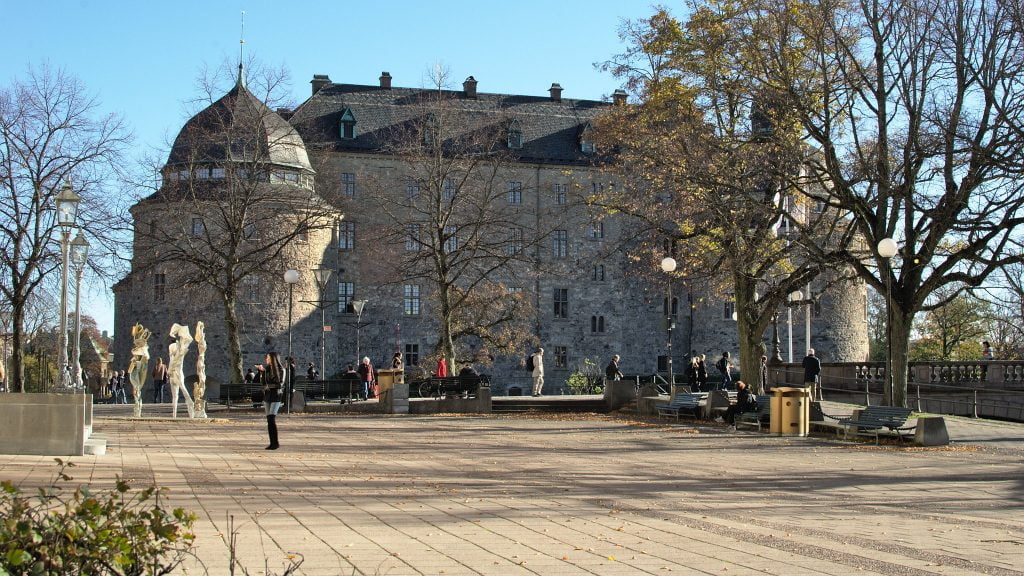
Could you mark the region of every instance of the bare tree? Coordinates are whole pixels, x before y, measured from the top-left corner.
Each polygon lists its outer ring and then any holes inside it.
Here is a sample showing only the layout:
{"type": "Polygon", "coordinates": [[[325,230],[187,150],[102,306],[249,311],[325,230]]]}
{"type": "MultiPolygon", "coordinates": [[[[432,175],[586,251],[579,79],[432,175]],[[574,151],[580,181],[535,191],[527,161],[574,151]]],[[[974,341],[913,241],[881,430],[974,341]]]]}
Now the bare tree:
{"type": "Polygon", "coordinates": [[[422,280],[437,310],[438,338],[434,352],[445,354],[454,368],[459,343],[479,343],[492,354],[509,354],[531,337],[531,319],[535,317],[533,300],[526,292],[510,292],[509,286],[519,285],[525,270],[536,268],[535,247],[549,235],[536,227],[538,220],[527,205],[509,201],[509,194],[528,195],[530,190],[508,188],[514,161],[507,144],[513,120],[493,111],[464,110],[454,92],[444,90],[447,75],[440,69],[433,76],[434,88],[423,90],[409,121],[395,125],[384,139],[383,151],[397,159],[396,167],[387,179],[371,183],[371,204],[377,219],[372,241],[385,255],[377,259],[403,282],[422,280]]]}
{"type": "Polygon", "coordinates": [[[341,215],[313,189],[314,172],[297,132],[271,108],[287,77],[284,71],[250,66],[250,78],[259,78],[259,98],[248,87],[240,65],[234,88],[213,102],[217,82],[207,77],[200,83],[211,97],[206,101],[207,106],[189,121],[179,134],[161,171],[159,188],[132,208],[136,238],[136,272],[160,269],[166,276],[167,290],[185,289],[198,299],[196,288],[207,290],[223,313],[232,383],[241,384],[243,375],[238,297],[247,281],[261,275],[279,275],[286,267],[283,256],[298,243],[305,244],[310,235],[330,229],[341,215]]]}
{"type": "Polygon", "coordinates": [[[71,182],[81,198],[79,221],[87,234],[106,240],[106,226],[91,226],[90,223],[109,221],[108,203],[100,200],[110,194],[112,177],[116,175],[129,135],[122,120],[117,115],[100,115],[97,100],[88,94],[80,81],[66,72],[44,67],[28,71],[23,79],[14,81],[0,92],[0,192],[0,264],[4,268],[0,280],[0,291],[12,308],[12,380],[17,391],[24,391],[24,357],[26,309],[34,293],[46,282],[53,280],[61,261],[53,199],[65,182],[71,182]]]}

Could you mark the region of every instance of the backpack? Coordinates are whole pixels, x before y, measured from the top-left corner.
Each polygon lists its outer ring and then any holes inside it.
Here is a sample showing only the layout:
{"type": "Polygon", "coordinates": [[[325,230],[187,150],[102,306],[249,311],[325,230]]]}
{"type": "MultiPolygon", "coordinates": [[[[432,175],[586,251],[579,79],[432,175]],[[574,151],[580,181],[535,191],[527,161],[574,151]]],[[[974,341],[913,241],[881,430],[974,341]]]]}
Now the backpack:
{"type": "Polygon", "coordinates": [[[724,357],[718,360],[716,364],[716,367],[720,372],[725,373],[726,369],[726,362],[724,358],[724,357]]]}
{"type": "Polygon", "coordinates": [[[532,372],[534,369],[534,358],[532,354],[527,357],[526,362],[526,368],[527,370],[532,372]]]}

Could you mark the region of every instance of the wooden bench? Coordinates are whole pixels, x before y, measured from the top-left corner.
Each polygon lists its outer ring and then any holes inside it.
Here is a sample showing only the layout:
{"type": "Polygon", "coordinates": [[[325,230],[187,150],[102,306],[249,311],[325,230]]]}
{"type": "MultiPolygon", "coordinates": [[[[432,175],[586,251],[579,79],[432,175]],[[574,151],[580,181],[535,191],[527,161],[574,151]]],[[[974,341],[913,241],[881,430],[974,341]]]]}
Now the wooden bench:
{"type": "Polygon", "coordinates": [[[696,418],[704,395],[688,393],[677,393],[673,398],[670,403],[663,405],[658,405],[657,410],[660,416],[674,415],[678,419],[683,415],[696,418]]]}
{"type": "Polygon", "coordinates": [[[879,431],[885,429],[894,434],[903,442],[903,431],[915,430],[916,426],[905,426],[912,412],[909,408],[882,406],[868,406],[853,416],[839,419],[838,422],[846,427],[846,434],[852,428],[858,432],[873,433],[877,444],[879,439],[879,431]]]}
{"type": "Polygon", "coordinates": [[[735,417],[734,424],[737,428],[741,425],[756,425],[759,431],[770,423],[770,404],[771,398],[766,395],[759,395],[756,400],[757,404],[756,410],[738,413],[735,417]]]}

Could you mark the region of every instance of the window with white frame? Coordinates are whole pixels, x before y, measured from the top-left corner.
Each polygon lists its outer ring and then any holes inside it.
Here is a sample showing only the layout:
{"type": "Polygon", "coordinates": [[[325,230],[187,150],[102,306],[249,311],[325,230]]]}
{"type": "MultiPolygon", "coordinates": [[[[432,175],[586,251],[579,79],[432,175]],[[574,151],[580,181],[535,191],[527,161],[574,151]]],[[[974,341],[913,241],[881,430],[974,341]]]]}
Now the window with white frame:
{"type": "Polygon", "coordinates": [[[522,204],[522,182],[514,181],[508,181],[508,204],[517,205],[522,204]]]}
{"type": "Polygon", "coordinates": [[[454,225],[449,225],[444,227],[443,231],[444,241],[444,248],[446,252],[453,253],[459,249],[458,228],[454,225]]]}
{"type": "Polygon", "coordinates": [[[420,242],[422,228],[421,224],[409,224],[407,227],[407,235],[405,243],[405,251],[420,251],[421,247],[421,240],[420,242]]]}
{"type": "Polygon", "coordinates": [[[355,222],[345,220],[339,221],[338,238],[338,248],[341,250],[351,250],[355,249],[356,232],[355,234],[356,226],[355,222]]]}
{"type": "Polygon", "coordinates": [[[349,311],[349,307],[352,303],[354,298],[354,283],[350,282],[339,282],[337,283],[338,289],[338,311],[344,313],[349,311]]]}
{"type": "Polygon", "coordinates": [[[567,204],[567,200],[568,184],[564,183],[553,183],[553,191],[555,199],[555,203],[558,205],[563,205],[567,204]]]}
{"type": "Polygon", "coordinates": [[[406,197],[409,199],[414,199],[418,197],[420,192],[420,187],[419,183],[410,181],[406,185],[406,197]]]}
{"type": "Polygon", "coordinates": [[[506,286],[507,294],[512,295],[520,294],[523,292],[523,288],[519,286],[508,286],[507,288],[506,286]]]}
{"type": "Polygon", "coordinates": [[[597,282],[601,282],[605,281],[605,266],[602,264],[594,264],[592,271],[592,281],[597,282]]]}
{"type": "Polygon", "coordinates": [[[354,197],[356,192],[356,173],[344,172],[341,175],[341,190],[342,194],[348,197],[354,197]]]}
{"type": "Polygon", "coordinates": [[[566,258],[568,250],[568,236],[566,230],[555,230],[552,239],[552,256],[555,258],[566,258]]]}
{"type": "Polygon", "coordinates": [[[410,315],[415,316],[420,314],[421,301],[420,300],[420,285],[414,284],[406,284],[404,287],[404,296],[403,300],[404,306],[403,311],[404,315],[410,315]]]}
{"type": "Polygon", "coordinates": [[[225,168],[212,168],[210,173],[211,179],[224,179],[225,175],[225,168]]]}
{"type": "Polygon", "coordinates": [[[600,240],[604,238],[604,222],[593,222],[590,227],[588,234],[589,238],[593,240],[600,240]]]}
{"type": "Polygon", "coordinates": [[[193,217],[191,224],[191,235],[194,237],[202,237],[205,233],[206,229],[205,224],[203,218],[199,217],[193,217]]]}
{"type": "Polygon", "coordinates": [[[523,229],[519,227],[511,227],[509,235],[509,239],[507,247],[507,254],[511,256],[517,255],[521,253],[523,249],[523,229]]]}

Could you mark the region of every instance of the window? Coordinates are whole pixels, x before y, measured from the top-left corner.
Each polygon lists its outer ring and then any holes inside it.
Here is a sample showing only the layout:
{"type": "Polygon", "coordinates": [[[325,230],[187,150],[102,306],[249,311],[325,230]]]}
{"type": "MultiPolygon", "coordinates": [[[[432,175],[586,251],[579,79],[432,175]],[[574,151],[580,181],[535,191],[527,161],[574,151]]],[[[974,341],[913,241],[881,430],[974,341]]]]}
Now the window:
{"type": "MultiPolygon", "coordinates": [[[[667,316],[669,315],[674,316],[678,315],[679,298],[673,296],[671,303],[671,314],[669,311],[669,302],[668,298],[663,298],[663,314],[667,316]]],[[[731,319],[731,311],[730,313],[729,319],[731,319]]]]}
{"type": "Polygon", "coordinates": [[[211,178],[216,179],[224,179],[225,175],[225,168],[211,168],[211,178]]]}
{"type": "Polygon", "coordinates": [[[165,301],[165,294],[166,278],[164,273],[160,272],[153,275],[153,283],[154,293],[153,298],[154,302],[161,302],[165,301]]]}
{"type": "Polygon", "coordinates": [[[554,368],[566,368],[568,364],[567,353],[567,346],[554,346],[554,368]]]}
{"type": "Polygon", "coordinates": [[[300,224],[296,232],[295,240],[302,243],[308,243],[308,225],[304,224],[300,224]]]}
{"type": "Polygon", "coordinates": [[[353,250],[355,247],[355,222],[347,221],[344,220],[339,222],[338,241],[338,248],[341,250],[353,250]]]}
{"type": "Polygon", "coordinates": [[[723,303],[723,320],[733,320],[736,313],[735,302],[734,300],[729,300],[723,303]]]}
{"type": "Polygon", "coordinates": [[[558,258],[565,258],[567,255],[567,246],[568,242],[567,231],[563,230],[555,230],[553,238],[552,253],[553,257],[558,258]]]}
{"type": "Polygon", "coordinates": [[[591,225],[588,235],[590,239],[595,240],[599,240],[604,238],[604,222],[596,222],[591,225]]]}
{"type": "Polygon", "coordinates": [[[450,178],[446,178],[443,185],[442,192],[442,200],[446,201],[450,201],[454,198],[455,194],[456,188],[454,180],[450,178]]]}
{"type": "Polygon", "coordinates": [[[342,139],[350,140],[355,138],[355,128],[356,120],[350,108],[345,108],[339,120],[339,134],[342,139]]]}
{"type": "Polygon", "coordinates": [[[568,289],[564,288],[555,288],[553,292],[554,311],[554,318],[564,319],[568,318],[568,289]]]}
{"type": "Polygon", "coordinates": [[[285,171],[275,171],[271,173],[271,182],[282,182],[299,183],[299,174],[295,172],[285,171]]]}
{"type": "Polygon", "coordinates": [[[192,217],[191,233],[192,237],[200,237],[204,235],[206,230],[204,220],[200,217],[192,217]]]}
{"type": "Polygon", "coordinates": [[[204,167],[195,169],[195,175],[197,179],[204,180],[209,178],[209,168],[204,167]]]}
{"type": "Polygon", "coordinates": [[[523,292],[523,288],[518,286],[511,286],[507,287],[507,294],[512,295],[520,294],[523,292]]]}
{"type": "Polygon", "coordinates": [[[517,255],[521,253],[523,249],[523,229],[518,227],[512,227],[510,231],[509,239],[507,247],[507,254],[511,256],[517,255]]]}
{"type": "Polygon", "coordinates": [[[408,284],[404,286],[404,315],[420,315],[420,285],[408,284]]]}
{"type": "Polygon", "coordinates": [[[593,154],[596,148],[594,143],[591,125],[588,123],[583,129],[580,135],[580,149],[585,154],[593,154]]]}
{"type": "Polygon", "coordinates": [[[419,356],[419,344],[405,344],[404,362],[405,366],[418,366],[419,356]]]}
{"type": "Polygon", "coordinates": [[[446,252],[451,253],[457,251],[459,247],[457,226],[449,225],[444,227],[443,233],[444,241],[444,248],[446,252]]]}
{"type": "Polygon", "coordinates": [[[341,174],[341,190],[343,194],[348,197],[354,197],[356,190],[356,178],[354,173],[345,172],[341,174]]]}
{"type": "Polygon", "coordinates": [[[605,317],[602,315],[596,315],[591,317],[591,333],[605,333],[605,317]]]}
{"type": "Polygon", "coordinates": [[[510,149],[522,149],[522,131],[518,121],[513,121],[510,125],[508,131],[508,137],[507,144],[510,149]]]}
{"type": "Polygon", "coordinates": [[[603,183],[597,182],[592,182],[592,194],[599,194],[604,192],[605,186],[603,183]]]}
{"type": "Polygon", "coordinates": [[[603,264],[597,264],[593,266],[592,275],[592,281],[599,282],[605,281],[605,268],[603,264]]]}
{"type": "Polygon", "coordinates": [[[338,311],[342,313],[350,312],[350,307],[354,299],[354,283],[350,282],[342,282],[338,281],[338,311]]]}
{"type": "Polygon", "coordinates": [[[567,193],[568,185],[564,183],[554,183],[553,186],[553,191],[555,198],[556,204],[561,205],[565,205],[567,202],[567,193]]]}
{"type": "Polygon", "coordinates": [[[409,224],[407,230],[407,237],[405,243],[405,251],[420,251],[421,247],[420,237],[421,237],[421,224],[409,224]]]}
{"type": "Polygon", "coordinates": [[[406,195],[408,199],[413,199],[417,198],[420,192],[420,187],[418,183],[414,182],[409,182],[406,186],[406,195]]]}
{"type": "Polygon", "coordinates": [[[242,292],[243,301],[249,303],[255,303],[259,302],[259,292],[260,284],[259,277],[255,275],[248,275],[243,280],[243,294],[242,292]]]}
{"type": "Polygon", "coordinates": [[[245,224],[243,230],[243,235],[244,239],[249,240],[258,240],[258,228],[255,222],[250,222],[245,224]]]}
{"type": "Polygon", "coordinates": [[[522,200],[522,182],[510,181],[508,183],[508,203],[516,205],[521,204],[522,200]]]}

